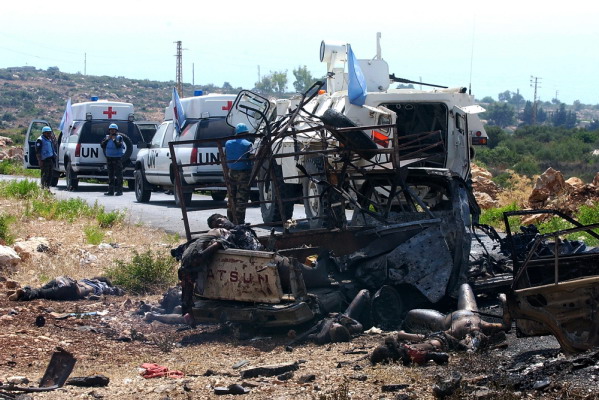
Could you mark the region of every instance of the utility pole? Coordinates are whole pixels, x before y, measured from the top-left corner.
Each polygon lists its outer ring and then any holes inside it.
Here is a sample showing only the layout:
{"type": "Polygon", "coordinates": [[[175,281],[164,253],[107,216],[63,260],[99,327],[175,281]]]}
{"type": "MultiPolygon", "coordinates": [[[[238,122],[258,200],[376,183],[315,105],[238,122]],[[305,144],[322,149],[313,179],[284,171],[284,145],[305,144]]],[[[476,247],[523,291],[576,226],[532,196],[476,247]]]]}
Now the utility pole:
{"type": "Polygon", "coordinates": [[[182,42],[180,41],[176,41],[177,46],[176,63],[176,86],[178,93],[180,97],[183,97],[183,89],[182,66],[182,42]]]}
{"type": "Polygon", "coordinates": [[[532,117],[532,125],[536,125],[537,113],[537,93],[538,85],[540,85],[539,81],[543,78],[532,76],[531,74],[530,79],[530,87],[534,87],[534,91],[532,117]]]}

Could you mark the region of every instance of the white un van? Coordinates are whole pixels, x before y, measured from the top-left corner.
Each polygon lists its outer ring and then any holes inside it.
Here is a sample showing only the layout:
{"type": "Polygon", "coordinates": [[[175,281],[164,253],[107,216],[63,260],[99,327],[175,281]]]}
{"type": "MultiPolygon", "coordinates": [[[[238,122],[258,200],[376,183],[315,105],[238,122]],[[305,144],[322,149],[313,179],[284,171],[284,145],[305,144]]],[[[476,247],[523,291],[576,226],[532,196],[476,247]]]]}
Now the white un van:
{"type": "MultiPolygon", "coordinates": [[[[77,190],[79,178],[92,178],[102,181],[107,180],[106,158],[100,145],[108,130],[108,126],[112,123],[116,123],[124,139],[125,151],[123,158],[123,179],[127,181],[130,188],[134,186],[134,162],[137,156],[138,145],[146,142],[139,128],[134,121],[134,106],[130,103],[97,100],[93,97],[92,101],[72,104],[72,123],[65,131],[60,133],[57,139],[57,150],[58,156],[54,167],[55,173],[54,184],[56,184],[59,176],[65,175],[67,190],[77,190]]],[[[39,168],[35,154],[35,142],[44,126],[51,126],[47,121],[36,120],[31,123],[26,135],[24,150],[24,163],[26,168],[39,168]]]]}
{"type": "MultiPolygon", "coordinates": [[[[209,94],[180,99],[186,118],[186,123],[180,135],[177,135],[174,127],[172,102],[165,110],[165,120],[158,128],[151,142],[147,145],[143,145],[138,154],[135,164],[135,189],[137,202],[148,202],[154,189],[159,188],[174,192],[176,204],[181,205],[175,189],[174,170],[171,161],[169,142],[221,138],[234,135],[234,129],[226,123],[226,117],[237,95],[217,94],[209,94]]],[[[183,200],[186,206],[190,204],[194,188],[204,187],[211,191],[212,198],[217,201],[223,201],[226,196],[226,189],[224,185],[224,177],[218,148],[216,142],[204,142],[191,144],[179,145],[175,147],[178,164],[199,164],[191,166],[183,167],[183,200]]]]}

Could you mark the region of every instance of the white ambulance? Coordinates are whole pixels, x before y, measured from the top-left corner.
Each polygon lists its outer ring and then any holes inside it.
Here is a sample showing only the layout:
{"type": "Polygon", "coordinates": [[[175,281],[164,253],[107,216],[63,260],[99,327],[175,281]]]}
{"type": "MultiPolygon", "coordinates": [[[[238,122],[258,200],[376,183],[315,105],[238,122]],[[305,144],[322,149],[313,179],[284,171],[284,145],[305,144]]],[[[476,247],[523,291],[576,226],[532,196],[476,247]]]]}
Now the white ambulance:
{"type": "MultiPolygon", "coordinates": [[[[169,146],[169,142],[209,139],[216,139],[234,135],[234,129],[226,123],[226,117],[237,95],[209,94],[180,99],[186,118],[186,122],[180,135],[176,131],[174,126],[172,101],[166,109],[164,122],[159,126],[151,142],[139,150],[135,164],[135,193],[138,202],[148,202],[154,189],[159,188],[174,192],[176,204],[180,204],[175,187],[175,178],[169,146]]],[[[179,164],[198,164],[191,166],[183,167],[183,199],[186,205],[190,204],[194,188],[203,187],[210,191],[214,200],[221,201],[227,196],[220,156],[216,142],[199,142],[191,144],[175,145],[176,157],[179,164]]]]}
{"type": "MultiPolygon", "coordinates": [[[[116,123],[124,139],[125,152],[123,156],[123,177],[132,189],[134,181],[133,170],[134,161],[137,155],[137,145],[145,141],[139,128],[134,122],[134,106],[130,103],[98,100],[92,97],[92,101],[72,104],[72,122],[66,131],[60,133],[57,139],[57,151],[58,155],[55,166],[56,177],[54,183],[59,175],[65,175],[67,190],[76,190],[80,178],[91,178],[103,181],[107,179],[106,158],[100,144],[107,133],[109,124],[116,123]]],[[[36,120],[31,124],[26,136],[24,161],[26,168],[37,168],[37,163],[34,147],[35,141],[39,136],[37,132],[45,125],[50,126],[46,121],[36,120]]]]}

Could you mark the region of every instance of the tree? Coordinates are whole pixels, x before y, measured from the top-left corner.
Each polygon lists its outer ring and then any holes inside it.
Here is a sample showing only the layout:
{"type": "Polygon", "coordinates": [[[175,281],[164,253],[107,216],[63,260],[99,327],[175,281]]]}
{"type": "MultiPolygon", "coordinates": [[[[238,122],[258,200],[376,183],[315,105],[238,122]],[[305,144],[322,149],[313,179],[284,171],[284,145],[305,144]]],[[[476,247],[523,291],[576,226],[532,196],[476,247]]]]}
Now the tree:
{"type": "Polygon", "coordinates": [[[489,120],[489,124],[498,126],[503,128],[507,126],[511,125],[515,123],[515,111],[513,107],[509,104],[496,102],[497,103],[492,103],[487,107],[487,111],[485,113],[485,117],[489,120]]]}
{"type": "Polygon", "coordinates": [[[255,88],[257,91],[263,94],[272,94],[274,91],[273,87],[273,83],[270,75],[265,75],[267,76],[263,76],[261,81],[256,83],[255,88]]]}
{"type": "Polygon", "coordinates": [[[295,78],[293,85],[296,91],[302,93],[306,91],[313,83],[315,80],[314,78],[308,70],[306,66],[298,66],[298,68],[293,70],[293,74],[295,78]]]}
{"type": "Polygon", "coordinates": [[[494,103],[495,101],[491,96],[487,96],[483,98],[479,101],[482,103],[494,103]]]}
{"type": "Polygon", "coordinates": [[[520,118],[521,119],[523,124],[526,125],[532,125],[533,123],[533,107],[531,102],[530,101],[526,101],[525,105],[520,118]]]}
{"type": "Polygon", "coordinates": [[[574,108],[575,111],[579,111],[582,110],[583,106],[583,105],[579,100],[575,100],[573,104],[574,108]]]}
{"type": "Polygon", "coordinates": [[[224,93],[232,93],[235,91],[231,84],[228,82],[224,82],[222,86],[222,89],[224,93]]]}
{"type": "Polygon", "coordinates": [[[592,131],[599,130],[599,119],[593,119],[589,125],[588,125],[587,129],[592,131]]]}
{"type": "Polygon", "coordinates": [[[507,91],[498,94],[498,100],[501,102],[510,102],[512,97],[511,93],[509,90],[505,90],[507,91]]]}
{"type": "Polygon", "coordinates": [[[283,94],[286,90],[288,79],[287,74],[287,70],[284,71],[274,72],[273,71],[272,76],[273,88],[278,95],[283,94]]]}
{"type": "Polygon", "coordinates": [[[270,71],[269,75],[264,76],[260,82],[256,83],[255,87],[260,93],[267,94],[275,94],[280,95],[284,93],[286,89],[287,83],[287,70],[283,71],[275,72],[270,71]]]}

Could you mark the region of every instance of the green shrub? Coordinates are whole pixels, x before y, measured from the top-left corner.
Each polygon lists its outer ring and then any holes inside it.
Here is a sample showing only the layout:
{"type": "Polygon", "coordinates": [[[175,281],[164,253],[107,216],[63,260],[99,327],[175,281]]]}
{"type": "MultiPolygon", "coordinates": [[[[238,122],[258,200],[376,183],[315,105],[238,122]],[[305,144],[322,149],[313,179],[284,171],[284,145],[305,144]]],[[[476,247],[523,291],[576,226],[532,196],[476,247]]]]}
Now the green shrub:
{"type": "Polygon", "coordinates": [[[0,214],[0,241],[5,243],[7,245],[12,245],[14,242],[14,237],[11,232],[10,225],[15,221],[15,217],[11,215],[7,214],[0,214]]]}
{"type": "MultiPolygon", "coordinates": [[[[503,216],[504,212],[514,211],[518,211],[520,209],[515,202],[503,207],[484,210],[483,209],[479,220],[481,224],[489,225],[500,229],[504,229],[505,227],[503,216]]],[[[518,217],[510,217],[508,221],[513,232],[515,226],[519,226],[520,221],[518,217]]]]}
{"type": "Polygon", "coordinates": [[[40,178],[41,174],[39,169],[27,169],[23,167],[22,162],[14,160],[5,159],[0,162],[0,174],[5,175],[15,175],[32,177],[36,177],[40,178]]]}
{"type": "Polygon", "coordinates": [[[94,245],[99,245],[103,240],[105,235],[101,228],[95,225],[91,225],[84,228],[84,232],[87,242],[94,245]]]}
{"type": "Polygon", "coordinates": [[[120,211],[105,212],[103,208],[96,216],[96,220],[98,221],[100,227],[104,228],[108,228],[114,225],[123,221],[124,217],[124,213],[120,211]]]}
{"type": "Polygon", "coordinates": [[[83,200],[79,198],[71,198],[73,199],[61,200],[57,200],[51,199],[47,200],[43,199],[32,199],[29,214],[38,217],[43,217],[48,220],[61,219],[69,221],[73,221],[78,218],[83,217],[94,217],[102,208],[96,205],[90,206],[83,200]]]}
{"type": "Polygon", "coordinates": [[[169,255],[159,253],[155,254],[149,249],[147,252],[140,254],[134,250],[134,256],[130,262],[125,262],[121,260],[116,260],[115,265],[107,270],[107,276],[112,280],[114,284],[122,287],[134,294],[160,293],[175,284],[177,280],[176,264],[176,260],[169,255]]]}
{"type": "Polygon", "coordinates": [[[36,182],[25,179],[23,180],[13,180],[0,182],[0,194],[4,197],[24,199],[43,198],[48,198],[50,195],[46,192],[42,190],[36,182]]]}

